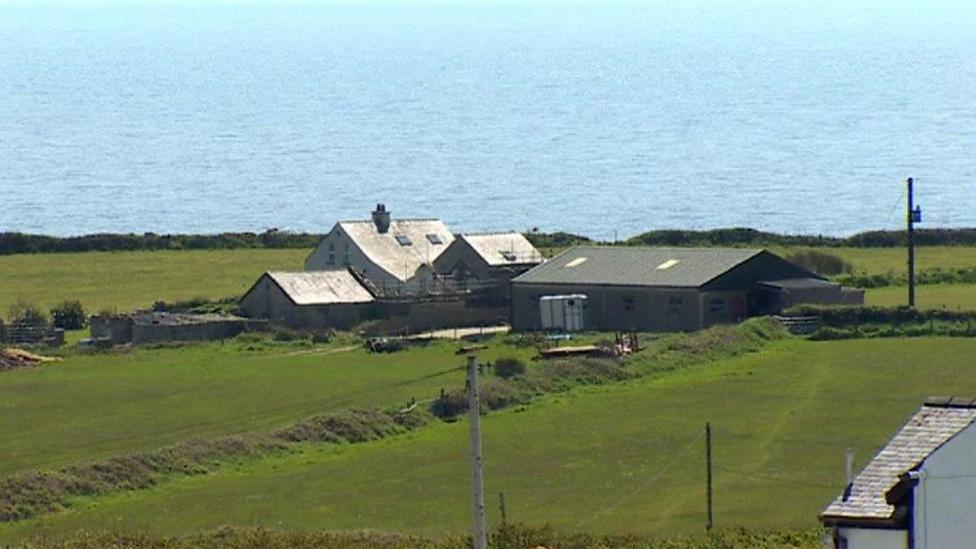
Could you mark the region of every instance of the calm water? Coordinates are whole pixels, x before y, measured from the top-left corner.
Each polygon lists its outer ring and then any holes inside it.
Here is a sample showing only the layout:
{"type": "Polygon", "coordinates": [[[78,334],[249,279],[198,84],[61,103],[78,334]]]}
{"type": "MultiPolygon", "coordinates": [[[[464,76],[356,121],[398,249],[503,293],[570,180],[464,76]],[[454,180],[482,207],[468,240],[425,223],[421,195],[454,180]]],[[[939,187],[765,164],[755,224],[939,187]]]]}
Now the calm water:
{"type": "Polygon", "coordinates": [[[915,175],[928,226],[976,226],[976,10],[964,3],[875,4],[776,2],[701,3],[661,2],[599,8],[552,6],[439,7],[191,8],[0,8],[0,228],[68,235],[101,231],[208,232],[281,228],[324,232],[338,218],[361,218],[380,199],[399,216],[439,216],[458,229],[557,228],[607,238],[654,228],[700,228],[741,225],[781,231],[833,234],[900,225],[903,177],[915,175]]]}

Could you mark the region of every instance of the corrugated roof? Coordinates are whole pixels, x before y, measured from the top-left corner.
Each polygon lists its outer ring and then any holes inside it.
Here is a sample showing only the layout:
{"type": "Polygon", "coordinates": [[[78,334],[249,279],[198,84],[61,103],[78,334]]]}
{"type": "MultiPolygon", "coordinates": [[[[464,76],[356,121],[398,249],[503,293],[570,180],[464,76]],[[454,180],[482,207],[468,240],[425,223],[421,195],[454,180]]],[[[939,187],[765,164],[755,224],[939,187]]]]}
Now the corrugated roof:
{"type": "Polygon", "coordinates": [[[787,289],[785,290],[796,289],[810,289],[839,287],[838,284],[825,280],[814,278],[797,278],[793,279],[765,280],[757,281],[758,284],[774,288],[787,289]]]}
{"type": "Polygon", "coordinates": [[[374,300],[372,294],[346,269],[336,269],[302,272],[267,272],[266,276],[270,277],[296,305],[318,305],[352,303],[368,303],[374,300]]]}
{"type": "Polygon", "coordinates": [[[899,476],[917,467],[932,453],[976,420],[976,409],[970,400],[953,400],[931,401],[922,406],[854,479],[844,493],[829,504],[820,517],[826,523],[836,523],[870,521],[891,522],[896,508],[886,502],[886,494],[899,480],[899,476]]]}
{"type": "Polygon", "coordinates": [[[543,255],[520,233],[514,232],[498,233],[465,234],[458,237],[470,245],[481,258],[491,266],[497,266],[540,263],[543,255]]]}
{"type": "Polygon", "coordinates": [[[422,265],[432,262],[452,243],[455,238],[442,221],[434,219],[393,219],[387,233],[379,233],[373,221],[339,221],[339,226],[370,260],[398,279],[405,281],[412,277],[422,265]],[[442,243],[437,245],[428,239],[426,235],[435,235],[442,243]],[[409,239],[411,245],[402,245],[397,238],[405,236],[409,239]]]}
{"type": "Polygon", "coordinates": [[[578,246],[570,249],[514,279],[515,283],[617,285],[637,286],[699,287],[763,252],[757,249],[719,248],[669,248],[578,246]]]}

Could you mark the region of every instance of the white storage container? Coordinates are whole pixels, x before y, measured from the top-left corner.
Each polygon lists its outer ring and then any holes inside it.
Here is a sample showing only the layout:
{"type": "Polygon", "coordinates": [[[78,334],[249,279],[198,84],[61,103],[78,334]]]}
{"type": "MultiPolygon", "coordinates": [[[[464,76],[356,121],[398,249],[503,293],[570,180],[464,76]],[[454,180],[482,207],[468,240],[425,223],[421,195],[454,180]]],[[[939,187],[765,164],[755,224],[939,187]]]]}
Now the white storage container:
{"type": "Polygon", "coordinates": [[[584,310],[586,306],[587,296],[582,294],[573,294],[569,295],[559,295],[543,296],[539,299],[542,329],[548,331],[562,331],[571,332],[584,330],[584,310]]]}

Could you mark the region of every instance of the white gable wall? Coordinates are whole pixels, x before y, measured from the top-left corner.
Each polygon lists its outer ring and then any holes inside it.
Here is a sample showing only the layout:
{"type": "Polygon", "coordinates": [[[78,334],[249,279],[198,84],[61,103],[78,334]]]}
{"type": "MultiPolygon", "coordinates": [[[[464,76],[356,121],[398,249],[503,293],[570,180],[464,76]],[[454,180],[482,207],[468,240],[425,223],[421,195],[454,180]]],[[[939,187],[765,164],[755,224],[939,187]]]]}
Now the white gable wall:
{"type": "Polygon", "coordinates": [[[928,457],[920,469],[922,475],[914,489],[914,547],[918,549],[948,549],[973,547],[976,542],[976,427],[972,424],[928,457]]]}
{"type": "Polygon", "coordinates": [[[847,541],[846,549],[908,549],[908,536],[906,530],[868,529],[870,528],[838,528],[837,533],[847,541]]]}
{"type": "Polygon", "coordinates": [[[314,252],[306,259],[305,266],[306,271],[329,269],[336,266],[349,265],[353,267],[380,288],[389,287],[396,287],[400,281],[395,277],[369,259],[356,244],[342,230],[340,225],[336,224],[321,242],[314,252]]]}

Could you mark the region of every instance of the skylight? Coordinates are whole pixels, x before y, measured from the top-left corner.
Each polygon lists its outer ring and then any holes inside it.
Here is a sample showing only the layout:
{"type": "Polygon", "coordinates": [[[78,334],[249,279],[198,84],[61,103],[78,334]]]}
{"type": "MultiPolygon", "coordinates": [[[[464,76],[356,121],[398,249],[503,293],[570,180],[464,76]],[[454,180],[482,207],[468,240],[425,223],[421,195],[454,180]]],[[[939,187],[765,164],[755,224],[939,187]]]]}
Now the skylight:
{"type": "Polygon", "coordinates": [[[432,244],[439,245],[443,244],[443,239],[437,234],[431,233],[426,235],[427,240],[432,244]]]}
{"type": "Polygon", "coordinates": [[[655,270],[666,270],[671,268],[678,264],[679,260],[675,259],[671,259],[664,262],[657,266],[655,270]]]}
{"type": "Polygon", "coordinates": [[[405,235],[396,235],[395,238],[398,243],[402,246],[412,246],[412,241],[409,236],[405,235]]]}
{"type": "Polygon", "coordinates": [[[500,252],[504,259],[510,262],[514,262],[516,259],[516,255],[514,252],[510,251],[502,251],[500,252]]]}
{"type": "Polygon", "coordinates": [[[576,267],[582,264],[589,259],[586,257],[580,257],[575,259],[574,259],[566,264],[563,268],[571,268],[576,267]]]}

